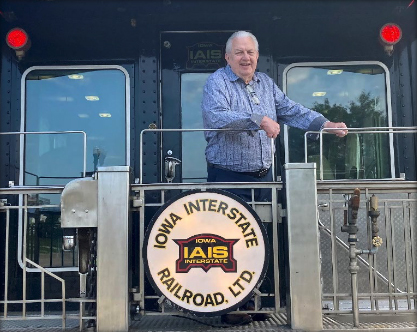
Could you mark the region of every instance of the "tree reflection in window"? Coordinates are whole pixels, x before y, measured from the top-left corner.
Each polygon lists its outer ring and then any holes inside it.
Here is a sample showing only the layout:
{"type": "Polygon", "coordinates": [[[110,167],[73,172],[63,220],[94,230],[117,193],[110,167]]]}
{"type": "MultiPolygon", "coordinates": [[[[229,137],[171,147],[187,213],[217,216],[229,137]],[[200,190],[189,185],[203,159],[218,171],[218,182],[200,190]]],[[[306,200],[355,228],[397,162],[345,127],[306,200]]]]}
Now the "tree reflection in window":
{"type": "MultiPolygon", "coordinates": [[[[378,127],[388,127],[388,111],[386,102],[385,83],[385,75],[383,69],[375,65],[365,66],[347,67],[348,74],[335,77],[327,74],[331,67],[318,68],[306,67],[296,67],[287,71],[288,79],[287,93],[290,98],[322,114],[332,121],[344,121],[349,128],[378,127]],[[317,100],[311,91],[321,91],[325,93],[321,100],[317,100]],[[297,69],[297,75],[303,79],[291,80],[291,73],[292,69],[297,69]],[[299,75],[302,70],[304,75],[299,75]]],[[[343,138],[337,138],[333,135],[323,135],[323,174],[325,180],[338,179],[374,179],[391,177],[390,170],[390,157],[389,140],[387,134],[365,134],[351,133],[343,138]]],[[[289,162],[304,162],[304,131],[292,128],[289,131],[289,162]]],[[[319,173],[320,161],[320,147],[318,141],[308,141],[308,162],[316,162],[319,173]]],[[[340,69],[347,69],[344,67],[336,67],[340,69]]]]}

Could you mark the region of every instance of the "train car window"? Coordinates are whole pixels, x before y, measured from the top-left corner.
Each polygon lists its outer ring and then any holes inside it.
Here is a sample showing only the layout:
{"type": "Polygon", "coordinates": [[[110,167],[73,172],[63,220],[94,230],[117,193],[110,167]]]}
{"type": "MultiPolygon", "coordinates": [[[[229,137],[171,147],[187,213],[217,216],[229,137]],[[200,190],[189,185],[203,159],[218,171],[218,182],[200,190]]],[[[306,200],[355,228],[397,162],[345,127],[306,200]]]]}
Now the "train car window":
{"type": "MultiPolygon", "coordinates": [[[[384,65],[375,63],[348,64],[298,64],[288,67],[285,72],[285,91],[288,97],[322,114],[329,119],[336,122],[343,121],[349,128],[378,127],[386,127],[391,125],[391,112],[387,96],[387,81],[388,71],[384,65]]],[[[336,138],[332,135],[323,135],[323,180],[342,179],[375,179],[390,178],[394,175],[391,163],[393,159],[392,137],[387,134],[363,133],[351,133],[343,138],[336,138]]],[[[292,128],[286,128],[287,138],[286,144],[287,148],[286,154],[287,162],[305,162],[304,141],[304,131],[292,128]]],[[[320,147],[318,141],[308,141],[307,148],[308,162],[316,162],[319,173],[320,161],[320,147]]]]}
{"type": "MultiPolygon", "coordinates": [[[[58,70],[49,69],[32,70],[26,75],[24,127],[24,131],[85,131],[87,135],[86,171],[91,173],[99,166],[105,166],[126,165],[126,78],[124,73],[119,69],[81,70],[62,69],[58,70]]],[[[27,135],[24,148],[25,155],[23,185],[50,185],[65,184],[71,179],[83,176],[83,134],[46,134],[44,135],[27,135]]]]}
{"type": "MultiPolygon", "coordinates": [[[[201,110],[201,104],[204,84],[211,73],[186,73],[181,75],[181,108],[182,112],[181,116],[183,129],[203,129],[203,124],[201,110]]],[[[206,182],[207,176],[207,169],[205,155],[205,151],[206,143],[203,132],[184,132],[182,136],[182,182],[206,182]]]]}
{"type": "MultiPolygon", "coordinates": [[[[128,75],[124,68],[117,66],[92,66],[88,67],[54,67],[50,68],[34,67],[27,70],[23,75],[22,98],[24,105],[22,112],[22,131],[31,132],[51,132],[84,131],[86,135],[86,161],[84,170],[84,135],[77,133],[54,134],[50,133],[25,135],[22,145],[20,182],[24,185],[64,185],[73,179],[92,174],[99,166],[111,166],[128,165],[129,157],[127,136],[129,136],[127,118],[129,120],[128,75]]],[[[62,232],[60,226],[60,196],[56,194],[42,194],[32,198],[27,204],[34,205],[58,206],[31,210],[28,218],[27,257],[43,266],[55,268],[55,271],[66,270],[77,265],[77,252],[62,252],[62,232]]]]}

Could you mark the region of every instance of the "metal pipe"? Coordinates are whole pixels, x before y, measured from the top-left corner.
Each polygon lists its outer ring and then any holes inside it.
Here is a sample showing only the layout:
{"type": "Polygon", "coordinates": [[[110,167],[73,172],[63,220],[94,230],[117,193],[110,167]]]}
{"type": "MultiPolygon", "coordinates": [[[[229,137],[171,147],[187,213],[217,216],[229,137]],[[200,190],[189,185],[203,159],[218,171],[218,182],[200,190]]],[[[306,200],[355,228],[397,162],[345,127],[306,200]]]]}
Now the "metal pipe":
{"type": "Polygon", "coordinates": [[[9,233],[10,215],[10,211],[8,208],[6,211],[6,229],[5,258],[5,275],[4,296],[4,313],[3,317],[7,317],[8,307],[8,266],[9,246],[9,233]]]}
{"type": "MultiPolygon", "coordinates": [[[[357,133],[366,134],[370,133],[375,134],[385,133],[389,133],[391,138],[393,133],[417,133],[417,125],[412,127],[374,127],[352,128],[347,128],[350,133],[357,133]]],[[[340,130],[340,128],[324,128],[319,131],[306,131],[304,135],[304,151],[305,155],[304,158],[305,162],[308,162],[308,158],[307,139],[309,135],[314,134],[319,134],[319,141],[320,153],[319,157],[320,163],[319,177],[322,182],[324,180],[323,159],[323,134],[330,134],[336,130],[340,130]]]]}
{"type": "Polygon", "coordinates": [[[24,204],[23,211],[24,215],[23,236],[23,242],[22,246],[23,256],[23,280],[22,301],[22,316],[26,318],[26,251],[27,231],[27,195],[24,195],[24,204]]]}
{"type": "Polygon", "coordinates": [[[356,225],[357,224],[358,212],[360,204],[360,190],[356,188],[353,195],[349,200],[348,213],[348,224],[347,226],[349,234],[348,240],[349,244],[349,256],[350,260],[349,267],[349,271],[351,274],[352,303],[354,326],[357,327],[359,326],[359,318],[358,295],[357,274],[359,270],[359,267],[357,263],[357,255],[359,251],[356,249],[357,235],[358,229],[356,225]]]}
{"type": "MultiPolygon", "coordinates": [[[[356,265],[357,270],[354,270],[355,266],[353,264],[349,266],[349,270],[351,274],[351,279],[352,299],[352,304],[353,318],[354,326],[357,327],[359,326],[359,316],[358,297],[357,276],[357,272],[360,268],[356,265]]],[[[353,259],[356,263],[356,259],[351,258],[351,264],[353,259]]]]}
{"type": "Polygon", "coordinates": [[[45,287],[44,282],[45,284],[45,278],[44,271],[42,271],[41,274],[41,317],[44,317],[44,313],[45,301],[44,303],[45,297],[45,287]]]}
{"type": "MultiPolygon", "coordinates": [[[[140,132],[140,140],[139,144],[140,148],[139,171],[140,175],[139,176],[139,184],[143,184],[143,137],[144,133],[149,132],[161,132],[159,133],[168,132],[207,132],[211,131],[218,132],[238,132],[247,131],[249,130],[235,129],[145,129],[140,132]]],[[[273,153],[272,155],[272,164],[273,162],[274,164],[273,157],[273,153]]],[[[274,139],[271,138],[272,144],[274,140],[274,139]]]]}
{"type": "Polygon", "coordinates": [[[14,194],[26,194],[24,193],[33,194],[47,193],[54,194],[61,194],[64,188],[64,186],[12,186],[14,187],[6,188],[0,188],[0,194],[7,194],[5,195],[14,194]]]}
{"type": "MultiPolygon", "coordinates": [[[[51,272],[27,258],[25,256],[24,262],[24,266],[25,268],[27,263],[28,263],[34,266],[38,269],[43,273],[45,273],[57,280],[61,282],[61,286],[62,296],[60,301],[62,302],[62,329],[64,330],[66,326],[66,310],[65,303],[66,299],[65,290],[65,280],[57,276],[51,272]]],[[[59,301],[57,300],[53,300],[53,302],[59,301]]],[[[39,303],[39,300],[34,301],[39,303]]],[[[43,301],[47,302],[46,300],[43,301]]]]}
{"type": "MultiPolygon", "coordinates": [[[[359,262],[363,264],[370,269],[388,286],[394,287],[394,284],[389,285],[389,280],[379,271],[372,266],[366,260],[360,256],[357,256],[359,262]]],[[[333,231],[329,229],[319,220],[318,222],[319,226],[327,236],[332,236],[333,231]]],[[[341,247],[349,252],[349,247],[339,236],[334,236],[336,241],[341,247]]],[[[361,250],[361,254],[374,254],[378,251],[374,247],[369,250],[361,250]]],[[[336,284],[337,286],[337,275],[333,273],[334,279],[335,289],[337,289],[336,284]]],[[[396,293],[407,293],[396,287],[396,293]]],[[[333,269],[336,271],[337,269],[334,265],[333,269]]],[[[335,248],[335,245],[333,243],[332,248],[335,248]]],[[[333,254],[332,257],[336,257],[336,254],[333,254]]],[[[334,301],[336,304],[335,300],[334,301]]]]}
{"type": "MultiPolygon", "coordinates": [[[[182,189],[180,190],[202,189],[200,190],[215,189],[230,188],[231,182],[217,182],[215,183],[167,183],[139,184],[131,184],[131,190],[136,191],[146,188],[145,190],[175,190],[182,189]]],[[[233,186],[236,186],[236,188],[254,188],[258,189],[263,188],[270,188],[283,189],[283,183],[281,182],[233,182],[233,186]]]]}
{"type": "MultiPolygon", "coordinates": [[[[280,308],[280,292],[279,285],[280,281],[279,274],[279,264],[278,257],[279,245],[278,241],[279,241],[277,236],[272,236],[273,244],[273,257],[274,279],[274,288],[275,292],[274,296],[275,304],[275,311],[278,312],[280,308]]],[[[272,228],[273,234],[278,234],[278,213],[272,213],[272,228]]],[[[271,188],[272,192],[272,211],[278,211],[277,200],[278,202],[277,196],[277,192],[275,188],[271,188]]]]}
{"type": "Polygon", "coordinates": [[[368,215],[371,219],[372,225],[372,249],[366,250],[360,250],[356,248],[358,228],[356,224],[358,219],[358,212],[360,205],[360,191],[357,187],[352,195],[348,200],[348,213],[347,213],[344,225],[341,227],[341,231],[349,234],[348,238],[349,246],[349,271],[351,275],[352,308],[354,326],[359,327],[359,316],[358,295],[357,274],[359,270],[359,267],[357,263],[359,254],[375,254],[382,243],[382,239],[378,235],[377,219],[379,215],[378,206],[378,198],[374,195],[372,195],[369,201],[369,208],[368,215]]]}
{"type": "MultiPolygon", "coordinates": [[[[320,163],[320,180],[323,180],[324,178],[323,161],[323,138],[322,140],[323,135],[323,131],[320,131],[319,136],[320,134],[320,153],[319,157],[320,163]]],[[[307,160],[307,155],[306,158],[307,160]]]]}
{"type": "Polygon", "coordinates": [[[36,134],[34,135],[41,134],[83,134],[83,177],[85,177],[86,173],[86,151],[87,139],[87,135],[85,131],[51,131],[31,132],[25,132],[21,131],[23,132],[0,132],[0,135],[29,135],[36,134]]]}

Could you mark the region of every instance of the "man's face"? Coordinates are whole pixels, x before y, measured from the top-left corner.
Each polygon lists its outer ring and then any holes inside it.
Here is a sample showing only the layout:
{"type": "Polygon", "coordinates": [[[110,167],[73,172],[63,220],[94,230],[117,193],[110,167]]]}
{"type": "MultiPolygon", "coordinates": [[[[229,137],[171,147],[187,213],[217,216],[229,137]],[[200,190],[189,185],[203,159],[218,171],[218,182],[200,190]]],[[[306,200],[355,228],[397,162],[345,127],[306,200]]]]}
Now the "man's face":
{"type": "Polygon", "coordinates": [[[233,39],[232,44],[232,48],[230,52],[225,54],[225,58],[227,62],[230,66],[232,70],[237,76],[241,78],[247,83],[251,80],[254,74],[259,56],[259,54],[251,37],[239,37],[233,39]]]}

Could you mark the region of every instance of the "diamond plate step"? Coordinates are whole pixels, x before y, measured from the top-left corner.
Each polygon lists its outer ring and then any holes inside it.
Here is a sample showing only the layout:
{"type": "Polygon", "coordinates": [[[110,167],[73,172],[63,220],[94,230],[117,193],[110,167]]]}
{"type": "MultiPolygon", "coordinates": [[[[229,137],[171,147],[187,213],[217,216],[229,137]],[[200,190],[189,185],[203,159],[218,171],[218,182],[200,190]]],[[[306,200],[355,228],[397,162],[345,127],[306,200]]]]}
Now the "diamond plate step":
{"type": "MultiPolygon", "coordinates": [[[[292,330],[286,323],[286,313],[272,314],[271,318],[266,321],[256,322],[247,325],[239,326],[229,326],[222,324],[219,317],[206,318],[202,317],[158,315],[149,315],[143,316],[140,320],[132,322],[129,332],[178,332],[201,331],[221,332],[228,331],[243,331],[254,332],[273,331],[277,332],[286,331],[302,332],[302,330],[292,330]]],[[[415,321],[402,321],[395,315],[391,315],[393,321],[387,322],[390,318],[390,315],[381,316],[379,322],[377,315],[366,317],[359,327],[353,327],[350,317],[323,317],[323,331],[327,332],[334,331],[358,331],[386,332],[417,331],[417,316],[407,316],[415,321]]],[[[48,332],[55,332],[62,331],[62,320],[58,319],[32,319],[28,320],[0,320],[0,331],[21,332],[43,331],[48,332]]],[[[79,320],[71,318],[66,320],[66,332],[72,332],[79,331],[79,320]]],[[[95,330],[90,328],[83,330],[87,332],[95,330]]]]}

